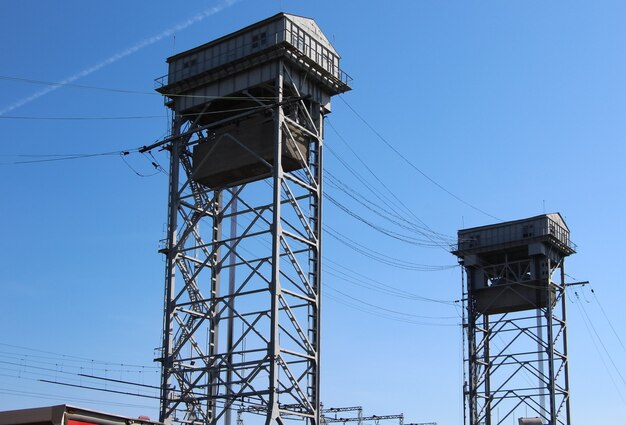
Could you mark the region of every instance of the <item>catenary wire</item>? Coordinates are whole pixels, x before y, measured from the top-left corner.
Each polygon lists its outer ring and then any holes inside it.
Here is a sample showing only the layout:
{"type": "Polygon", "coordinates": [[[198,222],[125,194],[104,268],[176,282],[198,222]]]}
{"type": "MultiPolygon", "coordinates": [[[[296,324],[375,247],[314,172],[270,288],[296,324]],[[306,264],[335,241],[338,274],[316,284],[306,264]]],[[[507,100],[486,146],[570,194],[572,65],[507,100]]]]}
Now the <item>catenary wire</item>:
{"type": "Polygon", "coordinates": [[[161,368],[156,366],[138,365],[126,363],[117,363],[108,361],[98,360],[90,358],[58,353],[46,350],[37,349],[35,348],[12,344],[4,343],[0,343],[0,346],[11,347],[11,348],[24,350],[51,355],[58,356],[64,359],[72,359],[86,361],[92,363],[107,365],[112,365],[126,367],[132,367],[152,369],[159,369],[161,368]]]}
{"type": "Polygon", "coordinates": [[[339,190],[364,207],[378,216],[404,229],[426,237],[434,243],[439,243],[433,240],[432,236],[438,238],[448,246],[451,242],[451,238],[442,234],[433,231],[429,228],[423,225],[412,222],[404,216],[397,214],[394,210],[389,211],[384,207],[369,199],[352,188],[333,175],[330,171],[325,172],[330,186],[339,190]],[[444,239],[444,237],[449,239],[444,239]]]}
{"type": "MultiPolygon", "coordinates": [[[[219,99],[234,100],[250,100],[250,98],[246,96],[219,96],[197,95],[166,93],[160,93],[153,91],[147,91],[124,89],[78,84],[66,82],[55,82],[40,80],[23,78],[11,76],[4,76],[0,75],[0,80],[4,80],[32,84],[83,89],[129,94],[136,94],[154,96],[163,96],[181,98],[219,99]]],[[[257,99],[264,100],[275,100],[279,97],[273,96],[258,96],[257,99]]],[[[290,97],[282,97],[286,99],[290,97]]]]}
{"type": "Polygon", "coordinates": [[[385,254],[367,247],[357,242],[328,225],[324,225],[324,231],[339,242],[347,246],[357,252],[375,261],[407,270],[426,271],[440,271],[458,267],[457,265],[430,265],[417,263],[399,259],[385,254]]]}
{"type": "MultiPolygon", "coordinates": [[[[107,120],[134,120],[153,119],[157,118],[159,119],[168,118],[164,115],[151,115],[141,116],[137,115],[121,116],[14,116],[0,115],[0,119],[29,120],[65,121],[85,121],[92,120],[96,121],[107,120]]],[[[257,106],[236,108],[216,110],[217,111],[208,111],[189,114],[180,114],[181,117],[193,117],[209,115],[214,115],[235,112],[241,112],[257,110],[265,108],[266,106],[255,105],[257,106]]]]}
{"type": "Polygon", "coordinates": [[[619,386],[614,377],[612,372],[609,367],[595,338],[591,330],[590,325],[587,320],[588,320],[583,313],[583,310],[580,304],[580,302],[576,302],[576,300],[572,300],[579,310],[583,319],[583,322],[596,351],[614,387],[622,402],[626,405],[626,399],[622,393],[622,391],[619,386]]]}
{"type": "Polygon", "coordinates": [[[465,200],[446,188],[419,168],[396,148],[384,137],[353,107],[345,99],[343,95],[338,96],[355,115],[388,147],[407,164],[434,185],[449,195],[460,202],[481,213],[498,221],[502,221],[502,220],[465,200]]]}
{"type": "Polygon", "coordinates": [[[19,116],[11,115],[13,116],[1,115],[0,119],[27,120],[38,120],[61,121],[72,121],[95,120],[93,121],[102,120],[138,120],[159,118],[160,119],[165,118],[165,116],[161,115],[131,116],[133,115],[125,116],[19,116]]]}
{"type": "MultiPolygon", "coordinates": [[[[420,227],[425,229],[432,233],[436,237],[440,237],[438,233],[433,231],[429,226],[416,215],[413,210],[406,205],[391,189],[388,185],[385,184],[371,168],[365,162],[352,147],[343,136],[334,126],[331,121],[327,119],[326,121],[338,138],[348,149],[353,155],[385,190],[393,198],[391,203],[396,202],[418,221],[421,225],[420,227]]],[[[330,148],[329,147],[329,152],[339,160],[351,173],[357,177],[357,181],[365,182],[366,180],[357,172],[345,161],[330,148]]],[[[380,192],[375,190],[378,194],[389,201],[390,199],[380,192]]],[[[365,185],[369,189],[370,185],[365,185]]]]}
{"type": "MultiPolygon", "coordinates": [[[[365,301],[339,290],[331,287],[327,283],[326,289],[331,289],[332,291],[340,294],[346,298],[372,308],[383,311],[387,313],[395,314],[400,316],[412,318],[424,319],[428,318],[429,319],[457,319],[457,316],[435,317],[428,317],[400,311],[394,309],[390,309],[382,306],[365,301]]],[[[429,323],[422,323],[426,324],[439,326],[443,324],[429,323]]],[[[453,325],[451,324],[446,324],[443,326],[458,326],[458,323],[453,325]]]]}
{"type": "MultiPolygon", "coordinates": [[[[84,361],[77,361],[72,359],[40,356],[35,356],[28,354],[22,354],[10,352],[0,352],[0,359],[6,359],[13,362],[20,361],[20,365],[26,362],[36,365],[53,366],[70,369],[77,369],[82,371],[86,370],[119,373],[158,373],[160,368],[155,368],[152,366],[145,366],[133,368],[123,367],[119,368],[103,367],[99,367],[100,364],[85,363],[84,361]]],[[[117,367],[121,365],[113,365],[117,367]]],[[[0,360],[0,363],[5,362],[0,360]]]]}
{"type": "MultiPolygon", "coordinates": [[[[325,297],[333,300],[357,310],[368,314],[394,321],[423,326],[448,327],[455,327],[460,325],[458,324],[451,324],[433,323],[414,320],[409,317],[395,316],[393,314],[387,313],[382,309],[376,308],[369,308],[365,305],[362,305],[357,302],[351,302],[345,299],[326,293],[325,297]]],[[[332,292],[335,289],[329,288],[332,292]]],[[[349,296],[345,298],[351,299],[351,297],[349,296]]]]}
{"type": "Polygon", "coordinates": [[[439,247],[443,245],[442,243],[432,242],[432,241],[405,235],[381,226],[366,218],[347,207],[330,195],[324,194],[325,198],[332,204],[353,218],[363,223],[382,234],[391,238],[413,245],[425,247],[439,247]]]}
{"type": "MultiPolygon", "coordinates": [[[[45,393],[41,393],[29,391],[24,391],[13,388],[4,388],[0,387],[0,394],[8,396],[22,396],[36,399],[61,400],[66,402],[71,401],[90,403],[110,406],[129,407],[152,409],[154,406],[141,405],[137,404],[108,401],[97,400],[64,395],[56,395],[45,393]]],[[[0,373],[0,376],[7,376],[5,375],[0,373]]]]}
{"type": "Polygon", "coordinates": [[[326,267],[352,280],[358,282],[362,285],[373,289],[379,291],[404,298],[412,299],[425,302],[429,302],[454,306],[458,305],[453,301],[443,300],[426,297],[413,293],[379,281],[349,268],[339,262],[335,261],[330,258],[324,257],[324,261],[328,263],[326,267]]]}
{"type": "Polygon", "coordinates": [[[620,370],[615,363],[615,362],[609,351],[600,336],[593,322],[590,318],[584,306],[580,300],[579,294],[575,291],[574,293],[578,302],[576,303],[579,307],[579,308],[597,339],[604,352],[618,375],[623,383],[626,385],[626,381],[620,370]]]}
{"type": "Polygon", "coordinates": [[[615,337],[616,337],[624,351],[626,351],[626,347],[623,342],[621,338],[613,325],[600,301],[595,292],[593,288],[591,288],[591,292],[603,315],[610,327],[615,337]]]}
{"type": "MultiPolygon", "coordinates": [[[[140,393],[133,393],[126,391],[122,391],[123,387],[117,387],[121,390],[113,390],[109,388],[94,387],[83,385],[82,380],[77,384],[70,382],[58,382],[56,375],[51,375],[42,373],[25,372],[39,377],[37,378],[32,378],[19,375],[18,376],[5,374],[0,374],[2,376],[23,380],[48,383],[60,385],[68,387],[73,387],[98,391],[118,394],[134,396],[146,398],[159,399],[159,396],[140,393]],[[44,377],[55,378],[54,382],[48,379],[41,379],[42,375],[44,377]]],[[[140,383],[124,381],[123,384],[144,387],[154,389],[159,389],[160,387],[144,385],[140,383]]],[[[95,378],[113,382],[120,382],[119,380],[109,379],[105,377],[94,377],[87,375],[76,374],[79,376],[83,376],[89,378],[95,378]]],[[[64,373],[60,371],[54,371],[57,373],[64,373]]],[[[0,369],[11,370],[4,368],[0,368],[0,369]]],[[[16,372],[14,369],[10,371],[16,372]]]]}

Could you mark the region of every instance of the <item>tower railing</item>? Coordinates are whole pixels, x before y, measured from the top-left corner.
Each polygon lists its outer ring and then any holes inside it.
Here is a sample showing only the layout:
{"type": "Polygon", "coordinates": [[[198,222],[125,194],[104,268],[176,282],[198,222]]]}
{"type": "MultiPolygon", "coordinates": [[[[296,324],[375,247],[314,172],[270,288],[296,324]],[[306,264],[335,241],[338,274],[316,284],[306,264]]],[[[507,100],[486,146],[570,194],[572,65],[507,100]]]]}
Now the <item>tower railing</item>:
{"type": "Polygon", "coordinates": [[[154,86],[158,89],[185,79],[197,76],[198,71],[207,72],[257,53],[261,53],[273,47],[283,44],[291,49],[296,50],[310,59],[325,71],[332,75],[338,82],[344,85],[350,85],[352,78],[337,65],[339,57],[316,40],[310,37],[302,37],[304,30],[292,22],[292,29],[287,28],[269,35],[262,40],[252,41],[201,61],[192,61],[186,68],[168,73],[154,80],[154,86]]]}

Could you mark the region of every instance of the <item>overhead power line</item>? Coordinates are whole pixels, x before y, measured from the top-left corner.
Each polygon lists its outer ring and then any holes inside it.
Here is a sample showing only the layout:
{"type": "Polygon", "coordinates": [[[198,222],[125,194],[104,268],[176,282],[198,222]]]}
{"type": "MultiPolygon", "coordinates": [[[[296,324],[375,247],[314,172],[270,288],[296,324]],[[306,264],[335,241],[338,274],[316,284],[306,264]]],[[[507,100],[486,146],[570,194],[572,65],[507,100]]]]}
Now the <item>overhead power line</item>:
{"type": "Polygon", "coordinates": [[[329,235],[341,243],[347,246],[357,252],[375,261],[402,269],[420,271],[440,271],[458,267],[457,265],[436,265],[422,264],[400,259],[369,248],[355,241],[344,234],[327,225],[323,228],[329,235]]]}
{"type": "Polygon", "coordinates": [[[26,350],[27,352],[31,352],[45,354],[50,356],[43,356],[36,354],[24,354],[25,356],[36,357],[40,357],[53,358],[51,356],[65,360],[72,361],[80,361],[92,364],[92,363],[104,365],[113,365],[117,366],[130,367],[154,369],[160,369],[160,367],[148,365],[139,365],[127,363],[119,363],[78,356],[74,355],[58,353],[56,352],[18,345],[5,343],[0,343],[0,346],[9,347],[15,349],[26,350]]]}
{"type": "Polygon", "coordinates": [[[608,366],[608,365],[593,334],[591,330],[590,323],[588,323],[588,318],[585,314],[581,303],[579,297],[577,297],[577,301],[575,300],[570,300],[576,305],[580,312],[583,319],[583,322],[596,351],[616,391],[623,403],[626,405],[626,399],[622,393],[621,389],[618,385],[613,373],[608,366]]]}
{"type": "Polygon", "coordinates": [[[346,101],[342,95],[338,96],[355,115],[389,148],[407,164],[430,182],[449,195],[460,202],[481,213],[498,221],[502,221],[501,219],[489,213],[465,200],[448,189],[424,172],[405,156],[384,137],[360,114],[346,101]]]}
{"type": "Polygon", "coordinates": [[[617,374],[624,385],[626,385],[626,380],[617,366],[610,352],[607,348],[600,336],[593,322],[589,316],[584,306],[580,300],[580,296],[576,291],[574,293],[578,302],[577,304],[579,307],[590,328],[593,332],[614,369],[617,374]]]}
{"type": "Polygon", "coordinates": [[[389,237],[409,244],[427,247],[437,247],[442,246],[442,243],[433,242],[432,240],[418,238],[391,230],[377,224],[373,221],[366,218],[347,207],[327,193],[323,196],[338,208],[350,216],[359,221],[360,221],[373,229],[389,237]]]}
{"type": "MultiPolygon", "coordinates": [[[[146,47],[158,42],[166,37],[170,36],[176,32],[183,30],[219,12],[224,9],[233,5],[237,0],[229,0],[224,3],[206,9],[152,36],[146,38],[112,55],[96,64],[83,69],[69,76],[62,80],[62,84],[68,84],[94,73],[105,67],[114,63],[141,50],[146,47]]],[[[58,89],[62,85],[61,84],[44,88],[0,110],[0,116],[29,103],[58,89]]]]}
{"type": "Polygon", "coordinates": [[[341,263],[325,257],[323,258],[326,263],[325,268],[332,270],[339,274],[335,276],[345,281],[371,290],[405,299],[442,304],[455,307],[458,305],[455,301],[430,298],[381,282],[366,275],[358,272],[347,267],[341,263]]]}
{"type": "Polygon", "coordinates": [[[67,395],[58,395],[52,394],[18,390],[14,388],[0,388],[0,394],[8,396],[26,397],[31,398],[49,400],[60,400],[65,402],[74,401],[84,403],[90,403],[111,406],[132,407],[150,409],[155,407],[153,406],[143,405],[110,401],[106,401],[75,397],[67,395]]]}
{"type": "MultiPolygon", "coordinates": [[[[17,82],[41,85],[56,87],[64,87],[100,91],[127,94],[133,94],[155,96],[163,97],[162,96],[181,98],[194,98],[209,99],[232,100],[250,100],[250,98],[245,96],[215,96],[201,95],[179,94],[162,94],[155,91],[146,91],[126,89],[87,85],[77,84],[69,82],[55,82],[40,80],[23,78],[11,76],[4,76],[0,75],[0,80],[16,81],[17,82]]],[[[257,99],[264,100],[275,100],[277,97],[256,97],[257,99]]]]}
{"type": "MultiPolygon", "coordinates": [[[[131,120],[154,119],[156,118],[161,119],[168,117],[164,115],[152,115],[140,116],[136,115],[122,116],[45,116],[12,116],[0,115],[0,119],[33,120],[65,121],[116,120],[131,120]]],[[[253,106],[237,108],[224,109],[186,114],[180,114],[181,117],[195,117],[203,115],[214,115],[226,113],[237,112],[252,111],[266,108],[266,106],[258,105],[253,106]]]]}
{"type": "MultiPolygon", "coordinates": [[[[370,175],[372,175],[377,182],[391,195],[393,201],[397,202],[402,207],[420,223],[421,223],[422,227],[428,230],[434,234],[437,234],[419,218],[415,215],[414,211],[405,204],[400,197],[395,194],[388,185],[387,186],[374,171],[365,162],[357,153],[347,141],[332,124],[331,120],[327,120],[329,126],[335,133],[338,137],[340,141],[344,144],[357,160],[357,161],[363,165],[370,175]]],[[[355,171],[338,155],[334,154],[331,148],[329,150],[350,172],[356,176],[359,181],[364,181],[363,177],[355,171]]]]}
{"type": "Polygon", "coordinates": [[[372,304],[327,286],[327,289],[333,292],[339,293],[342,297],[338,297],[331,295],[327,292],[324,296],[363,312],[388,319],[411,324],[426,326],[447,327],[456,327],[460,324],[451,324],[427,322],[415,319],[419,318],[409,313],[406,313],[372,304]]]}
{"type": "Polygon", "coordinates": [[[36,159],[32,159],[17,161],[10,163],[4,163],[7,164],[28,164],[63,161],[72,160],[106,156],[125,156],[138,151],[138,147],[134,149],[104,152],[76,154],[55,154],[33,155],[14,155],[15,157],[28,158],[38,158],[36,159]]]}
{"type": "Polygon", "coordinates": [[[452,242],[452,238],[434,231],[424,224],[418,219],[419,223],[415,223],[405,216],[392,209],[388,209],[365,196],[357,191],[335,176],[330,171],[326,171],[329,186],[341,191],[356,202],[380,217],[408,231],[414,232],[427,238],[437,244],[441,242],[433,240],[436,238],[448,245],[452,242]]]}
{"type": "Polygon", "coordinates": [[[626,347],[623,342],[621,338],[613,325],[613,324],[606,313],[606,312],[602,305],[593,288],[592,287],[591,292],[593,295],[596,302],[600,308],[601,311],[604,317],[608,323],[615,337],[616,337],[624,351],[626,351],[626,347]]]}
{"type": "Polygon", "coordinates": [[[94,116],[90,117],[86,116],[69,116],[65,117],[61,116],[11,116],[1,115],[0,119],[29,120],[39,120],[62,121],[66,121],[107,120],[132,120],[153,119],[157,118],[161,119],[166,117],[162,115],[133,116],[94,116]]]}
{"type": "Polygon", "coordinates": [[[65,386],[91,390],[124,395],[144,398],[155,399],[161,398],[158,396],[147,395],[147,394],[134,393],[127,391],[121,391],[90,386],[78,384],[74,384],[65,382],[54,381],[45,379],[39,379],[40,382],[48,383],[53,384],[65,386]]]}

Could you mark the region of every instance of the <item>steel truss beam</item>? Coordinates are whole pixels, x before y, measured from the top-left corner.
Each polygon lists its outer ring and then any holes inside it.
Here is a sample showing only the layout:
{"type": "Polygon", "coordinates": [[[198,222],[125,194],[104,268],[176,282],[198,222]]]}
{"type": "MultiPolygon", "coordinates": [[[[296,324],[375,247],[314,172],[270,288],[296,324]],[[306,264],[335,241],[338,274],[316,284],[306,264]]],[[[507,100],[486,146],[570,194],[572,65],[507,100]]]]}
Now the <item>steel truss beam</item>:
{"type": "Polygon", "coordinates": [[[322,410],[322,417],[321,415],[322,424],[338,423],[357,422],[358,425],[362,425],[364,423],[374,423],[375,425],[379,425],[380,421],[393,420],[397,420],[399,425],[404,425],[404,414],[384,415],[377,415],[363,416],[363,410],[361,406],[353,406],[351,407],[327,408],[322,410]],[[356,412],[356,416],[338,416],[338,414],[342,414],[347,412],[356,412]]]}
{"type": "MultiPolygon", "coordinates": [[[[464,302],[467,315],[464,325],[467,348],[465,360],[467,374],[464,389],[466,412],[466,425],[498,425],[512,422],[511,417],[539,417],[545,425],[570,425],[569,390],[567,347],[565,280],[564,259],[556,263],[548,261],[547,299],[553,299],[545,308],[500,314],[480,314],[472,301],[471,284],[463,280],[464,302]],[[552,275],[560,270],[560,282],[552,281],[552,275]]],[[[498,265],[483,268],[486,274],[495,279],[506,275],[507,282],[522,285],[530,267],[529,263],[522,262],[498,265]]]]}
{"type": "MultiPolygon", "coordinates": [[[[272,90],[275,102],[263,101],[258,114],[272,113],[275,127],[273,165],[262,159],[272,177],[216,191],[192,180],[192,145],[210,142],[210,130],[189,118],[173,117],[172,135],[164,146],[170,153],[167,245],[164,250],[166,267],[163,346],[160,358],[162,369],[160,420],[166,423],[206,424],[231,423],[231,413],[250,408],[263,415],[265,424],[283,423],[285,417],[302,419],[311,425],[319,425],[319,360],[323,112],[319,104],[303,99],[282,66],[272,90]],[[284,143],[297,150],[302,168],[286,173],[281,165],[284,143]],[[308,140],[308,152],[300,152],[295,138],[308,140]],[[288,96],[295,101],[283,101],[288,96]]],[[[242,143],[230,135],[222,143],[242,143]]]]}

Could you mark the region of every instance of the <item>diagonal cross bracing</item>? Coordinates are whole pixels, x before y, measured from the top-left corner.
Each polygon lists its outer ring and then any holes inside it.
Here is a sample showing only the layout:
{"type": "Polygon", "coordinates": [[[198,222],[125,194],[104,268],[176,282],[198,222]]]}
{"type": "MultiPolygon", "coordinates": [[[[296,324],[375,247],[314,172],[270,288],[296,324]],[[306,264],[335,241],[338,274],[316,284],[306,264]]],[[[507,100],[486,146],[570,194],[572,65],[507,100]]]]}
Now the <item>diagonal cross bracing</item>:
{"type": "MultiPolygon", "coordinates": [[[[319,422],[319,316],[321,241],[322,159],[323,107],[309,98],[301,98],[299,89],[280,77],[274,84],[264,86],[264,90],[273,90],[276,100],[271,106],[264,100],[265,107],[256,114],[233,115],[232,123],[221,117],[219,126],[236,129],[240,120],[258,118],[261,123],[270,119],[274,127],[273,158],[256,151],[241,134],[213,134],[213,128],[192,114],[174,117],[172,136],[165,147],[170,153],[170,187],[167,247],[162,251],[166,256],[166,291],[162,366],[161,419],[170,422],[210,425],[220,423],[230,425],[231,413],[251,405],[267,413],[268,422],[283,422],[283,418],[299,417],[314,425],[319,422]],[[250,154],[265,177],[242,181],[230,186],[210,186],[195,179],[199,168],[226,147],[241,148],[241,155],[250,154]],[[194,156],[197,150],[206,147],[207,155],[200,159],[194,156]],[[292,103],[280,101],[285,94],[299,99],[292,103]],[[282,155],[293,155],[289,166],[283,164],[282,155]]],[[[212,107],[204,106],[202,114],[212,107]]]]}

